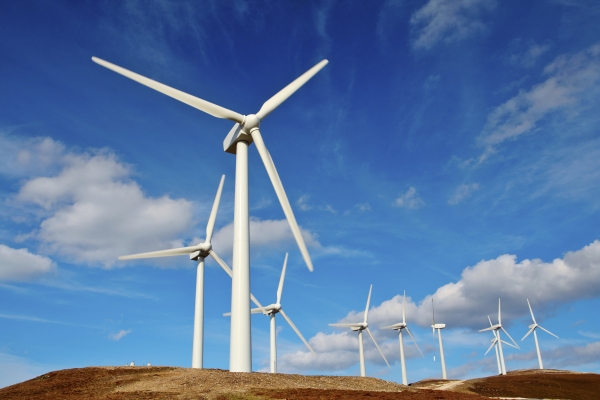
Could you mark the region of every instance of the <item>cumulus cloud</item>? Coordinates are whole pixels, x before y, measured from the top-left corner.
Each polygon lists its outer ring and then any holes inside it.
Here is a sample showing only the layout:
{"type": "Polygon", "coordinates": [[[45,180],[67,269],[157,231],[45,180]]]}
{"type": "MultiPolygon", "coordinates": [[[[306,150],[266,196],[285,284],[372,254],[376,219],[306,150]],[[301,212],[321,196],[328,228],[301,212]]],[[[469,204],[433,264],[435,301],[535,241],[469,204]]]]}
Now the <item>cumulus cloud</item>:
{"type": "Polygon", "coordinates": [[[48,170],[58,169],[47,176],[37,176],[26,180],[13,200],[19,204],[32,205],[44,211],[44,216],[39,228],[30,236],[40,241],[45,252],[61,255],[75,261],[111,266],[119,255],[151,249],[169,248],[178,243],[177,236],[192,224],[192,203],[184,199],[173,199],[168,196],[155,198],[146,196],[137,183],[131,180],[132,170],[108,150],[92,150],[84,152],[67,152],[60,143],[45,138],[23,142],[13,141],[21,146],[17,158],[22,160],[23,170],[38,174],[37,169],[27,166],[47,159],[48,170]],[[46,153],[39,154],[39,148],[47,148],[46,153]]]}
{"type": "Polygon", "coordinates": [[[111,334],[107,337],[110,337],[108,338],[114,341],[118,341],[133,331],[130,329],[128,330],[120,330],[119,332],[111,334]]]}
{"type": "Polygon", "coordinates": [[[50,259],[46,257],[31,253],[26,248],[14,249],[0,243],[0,281],[30,281],[50,272],[54,271],[56,267],[54,262],[50,259]]]}
{"type": "Polygon", "coordinates": [[[493,9],[496,5],[495,0],[431,0],[412,15],[410,21],[411,28],[414,38],[413,45],[414,49],[423,49],[428,50],[440,42],[455,42],[485,31],[486,27],[481,17],[485,13],[493,9]]]}
{"type": "Polygon", "coordinates": [[[12,177],[21,177],[45,175],[52,172],[56,172],[58,168],[64,164],[64,152],[65,148],[63,144],[47,137],[25,138],[11,136],[4,132],[0,132],[0,174],[12,177]]]}
{"type": "Polygon", "coordinates": [[[472,183],[470,184],[462,184],[456,188],[454,192],[448,200],[448,204],[455,205],[468,198],[480,187],[477,183],[472,183]]]}
{"type": "Polygon", "coordinates": [[[577,114],[577,107],[582,105],[585,98],[588,105],[598,104],[598,96],[600,92],[600,44],[596,44],[578,53],[561,55],[544,69],[544,74],[549,77],[543,82],[533,86],[530,90],[523,90],[496,108],[488,115],[486,124],[478,140],[480,146],[485,148],[483,155],[479,158],[479,162],[484,160],[495,151],[495,147],[508,140],[514,140],[524,134],[534,132],[542,119],[560,112],[566,112],[572,116],[577,114]]]}
{"type": "MultiPolygon", "coordinates": [[[[261,220],[251,216],[250,225],[250,244],[253,254],[267,252],[277,252],[284,248],[297,247],[289,225],[286,219],[278,220],[261,220]]],[[[233,222],[218,230],[214,235],[212,241],[214,249],[219,255],[226,254],[231,254],[233,247],[233,222]]],[[[323,249],[318,240],[317,236],[306,229],[300,228],[302,235],[307,246],[314,249],[323,249]]]]}
{"type": "MultiPolygon", "coordinates": [[[[502,298],[502,321],[510,329],[511,320],[530,316],[526,300],[530,300],[538,322],[543,323],[544,316],[558,304],[565,304],[582,299],[600,296],[600,241],[597,240],[579,250],[566,253],[564,257],[547,262],[536,259],[517,262],[516,256],[505,254],[491,260],[484,260],[471,267],[465,268],[458,282],[446,284],[418,302],[407,296],[406,307],[406,318],[409,326],[429,327],[431,323],[431,298],[435,299],[436,321],[447,324],[453,328],[445,334],[444,340],[466,345],[475,344],[483,349],[488,348],[490,336],[472,332],[488,326],[487,315],[491,316],[493,321],[497,318],[498,298],[502,298]]],[[[313,359],[305,352],[301,351],[282,355],[283,366],[289,370],[330,368],[338,370],[346,368],[358,362],[356,334],[351,332],[335,333],[320,332],[308,340],[315,350],[324,352],[313,359]]],[[[396,295],[369,310],[369,326],[376,327],[389,325],[400,321],[402,313],[402,296],[396,295]]],[[[397,359],[397,335],[392,331],[372,329],[372,332],[390,361],[397,359]]],[[[578,358],[569,358],[567,350],[555,356],[563,361],[557,362],[556,367],[585,364],[584,351],[596,352],[600,350],[599,344],[577,350],[578,358]]],[[[338,322],[362,322],[364,311],[352,311],[338,322]]],[[[367,353],[369,362],[383,363],[381,357],[373,346],[367,353]]],[[[417,349],[407,346],[408,357],[418,357],[417,349]]],[[[366,347],[370,340],[365,338],[366,347]]],[[[552,326],[544,327],[552,331],[552,326]]],[[[516,337],[522,333],[515,332],[516,337]]]]}
{"type": "Polygon", "coordinates": [[[410,187],[407,192],[399,197],[394,201],[393,206],[406,208],[413,209],[417,209],[425,205],[425,203],[418,194],[416,189],[414,187],[410,187]]]}

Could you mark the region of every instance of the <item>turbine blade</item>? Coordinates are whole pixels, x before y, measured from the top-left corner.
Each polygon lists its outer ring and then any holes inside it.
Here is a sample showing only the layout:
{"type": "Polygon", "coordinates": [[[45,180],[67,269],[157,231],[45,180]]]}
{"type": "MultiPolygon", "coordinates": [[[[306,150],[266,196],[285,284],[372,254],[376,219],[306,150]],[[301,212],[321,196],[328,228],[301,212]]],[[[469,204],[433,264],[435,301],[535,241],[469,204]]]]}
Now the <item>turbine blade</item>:
{"type": "Polygon", "coordinates": [[[251,309],[251,314],[256,314],[263,313],[263,315],[266,311],[267,310],[263,307],[258,307],[260,308],[255,308],[251,309]]]}
{"type": "Polygon", "coordinates": [[[521,340],[522,341],[534,331],[535,327],[533,328],[531,328],[521,340]]]}
{"type": "Polygon", "coordinates": [[[231,312],[226,312],[228,313],[224,313],[223,316],[228,317],[232,316],[231,315],[231,312]]]}
{"type": "Polygon", "coordinates": [[[490,323],[490,326],[494,326],[493,325],[491,321],[491,319],[488,314],[488,319],[490,323]]]}
{"type": "Polygon", "coordinates": [[[405,305],[406,299],[405,290],[404,293],[402,308],[402,322],[405,323],[406,323],[405,318],[405,305]]]}
{"type": "Polygon", "coordinates": [[[368,312],[369,310],[370,301],[372,290],[372,285],[371,283],[369,293],[366,305],[364,316],[364,323],[367,323],[368,312]]]}
{"type": "Polygon", "coordinates": [[[501,328],[511,340],[515,345],[516,347],[520,349],[518,345],[510,335],[504,328],[505,327],[501,327],[501,328]]]}
{"type": "Polygon", "coordinates": [[[552,333],[546,329],[538,325],[538,327],[548,333],[557,338],[559,338],[558,336],[552,333]]]}
{"type": "Polygon", "coordinates": [[[298,336],[304,343],[311,352],[316,355],[315,351],[312,348],[296,326],[283,310],[282,308],[279,312],[284,318],[296,333],[298,336]]]}
{"type": "Polygon", "coordinates": [[[288,258],[288,253],[286,253],[283,265],[282,271],[278,288],[277,293],[277,303],[280,304],[282,293],[283,288],[286,269],[288,258]]]}
{"type": "Polygon", "coordinates": [[[258,118],[262,120],[309,80],[325,66],[329,61],[325,59],[314,66],[280,91],[265,102],[257,114],[258,118]]]}
{"type": "Polygon", "coordinates": [[[416,342],[414,338],[410,332],[410,331],[407,326],[406,328],[405,328],[410,337],[417,348],[419,352],[422,356],[424,359],[424,356],[416,342]]]}
{"type": "Polygon", "coordinates": [[[381,355],[388,366],[390,368],[391,368],[390,365],[382,351],[378,345],[370,331],[367,326],[366,330],[381,355]]]}
{"type": "Polygon", "coordinates": [[[503,343],[514,348],[519,348],[510,343],[503,340],[501,340],[502,342],[503,343]]]}
{"type": "Polygon", "coordinates": [[[158,82],[96,57],[92,57],[92,61],[124,76],[153,89],[166,95],[198,109],[215,117],[226,119],[242,124],[245,117],[238,113],[196,97],[158,82]]]}
{"type": "Polygon", "coordinates": [[[494,340],[488,349],[484,354],[484,356],[488,354],[491,349],[495,346],[496,342],[494,340]]]}
{"type": "Polygon", "coordinates": [[[221,195],[225,177],[223,174],[220,182],[210,215],[207,225],[206,230],[206,237],[205,242],[210,243],[211,241],[217,214],[219,206],[221,195]]]}
{"type": "MultiPolygon", "coordinates": [[[[221,259],[215,251],[211,249],[209,253],[211,256],[224,271],[232,278],[232,271],[228,265],[221,259]]],[[[263,307],[259,301],[255,298],[255,297],[251,292],[250,296],[251,300],[260,308],[264,308],[263,307]]]]}
{"type": "Polygon", "coordinates": [[[119,260],[144,259],[149,258],[154,258],[171,256],[184,255],[190,254],[198,250],[198,246],[188,246],[190,247],[185,247],[166,250],[156,251],[136,254],[123,256],[118,257],[119,260]]]}
{"type": "Polygon", "coordinates": [[[356,327],[361,327],[362,325],[362,323],[339,323],[335,324],[328,324],[329,326],[340,327],[351,327],[349,328],[356,327]]]}
{"type": "Polygon", "coordinates": [[[290,226],[291,230],[301,252],[308,269],[312,272],[313,270],[313,265],[301,232],[296,220],[290,204],[278,174],[271,157],[267,149],[264,144],[260,131],[257,129],[252,132],[252,136],[256,145],[258,151],[272,183],[287,220],[290,226]]]}
{"type": "Polygon", "coordinates": [[[501,323],[501,310],[500,297],[499,299],[499,303],[498,314],[498,319],[500,325],[501,323]]]}
{"type": "Polygon", "coordinates": [[[537,324],[537,323],[534,316],[529,300],[527,298],[527,302],[529,307],[533,322],[536,324],[537,324]]]}
{"type": "Polygon", "coordinates": [[[395,327],[395,325],[392,325],[388,326],[380,327],[380,329],[394,329],[395,327]]]}
{"type": "Polygon", "coordinates": [[[490,328],[485,328],[481,330],[479,330],[479,332],[483,332],[492,330],[493,332],[494,328],[495,327],[488,327],[490,328]]]}
{"type": "Polygon", "coordinates": [[[213,249],[212,249],[208,252],[211,256],[224,271],[232,278],[232,271],[230,267],[221,259],[213,249]]]}

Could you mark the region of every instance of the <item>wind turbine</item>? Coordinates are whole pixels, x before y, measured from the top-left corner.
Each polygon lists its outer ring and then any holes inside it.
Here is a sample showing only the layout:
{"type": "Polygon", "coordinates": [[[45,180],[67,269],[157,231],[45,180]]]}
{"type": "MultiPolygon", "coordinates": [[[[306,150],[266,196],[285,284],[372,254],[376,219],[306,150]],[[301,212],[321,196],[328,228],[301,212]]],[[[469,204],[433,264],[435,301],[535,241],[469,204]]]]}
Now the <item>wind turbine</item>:
{"type": "Polygon", "coordinates": [[[279,284],[277,292],[276,303],[257,308],[251,310],[251,313],[262,313],[270,317],[270,373],[277,373],[277,361],[276,338],[276,324],[275,317],[277,313],[280,313],[312,353],[316,355],[316,354],[312,348],[292,321],[287,315],[282,308],[281,299],[285,275],[288,258],[288,253],[286,253],[283,266],[279,284]]]}
{"type": "Polygon", "coordinates": [[[364,349],[362,333],[365,329],[373,341],[379,352],[388,366],[390,366],[386,358],[381,350],[378,345],[373,336],[368,328],[368,324],[367,320],[370,301],[372,289],[372,284],[370,288],[365,310],[364,314],[364,318],[363,322],[353,323],[347,323],[329,324],[330,326],[341,327],[349,327],[353,331],[358,332],[359,346],[360,370],[361,376],[364,377],[366,376],[366,372],[364,354],[364,349]]]}
{"type": "Polygon", "coordinates": [[[261,121],[324,67],[329,61],[323,60],[310,69],[265,102],[256,114],[243,115],[173,88],[93,56],[93,61],[122,75],[218,118],[228,119],[236,123],[222,143],[225,151],[236,155],[236,171],[234,213],[233,264],[230,345],[230,372],[251,372],[251,359],[250,282],[248,178],[248,146],[254,142],[271,181],[297,244],[309,270],[313,272],[313,266],[305,243],[271,156],[266,148],[259,129],[261,121]]]}
{"type": "Polygon", "coordinates": [[[408,385],[407,380],[405,360],[404,356],[404,352],[402,332],[405,329],[419,351],[423,358],[424,357],[416,342],[411,334],[406,322],[405,315],[405,304],[406,300],[405,291],[404,292],[404,296],[402,308],[402,322],[389,326],[383,327],[380,329],[393,329],[398,331],[399,336],[400,352],[400,356],[402,372],[402,381],[404,385],[408,385]]]}
{"type": "MultiPolygon", "coordinates": [[[[228,265],[220,258],[212,248],[211,241],[221,196],[225,175],[222,175],[206,228],[206,236],[205,241],[194,246],[142,253],[118,257],[122,260],[142,259],[182,255],[189,255],[190,259],[198,262],[197,270],[194,321],[193,345],[192,356],[192,368],[203,368],[203,343],[204,321],[204,259],[210,255],[223,269],[231,278],[232,272],[228,265]]],[[[251,293],[250,297],[260,307],[261,305],[251,293]]]]}
{"type": "Polygon", "coordinates": [[[444,324],[439,323],[435,324],[434,303],[432,297],[432,334],[434,338],[436,328],[438,332],[438,336],[440,351],[440,356],[442,371],[442,378],[447,379],[445,360],[444,355],[442,339],[441,330],[447,326],[444,324]]]}
{"type": "Polygon", "coordinates": [[[537,335],[535,329],[539,328],[557,338],[557,336],[544,328],[537,324],[530,304],[528,299],[527,299],[533,322],[533,324],[529,325],[530,330],[528,332],[522,339],[522,341],[529,335],[533,332],[536,347],[539,365],[539,369],[544,369],[543,366],[541,355],[539,347],[537,335]]]}
{"type": "Polygon", "coordinates": [[[501,322],[501,304],[499,298],[498,319],[498,324],[490,326],[491,327],[480,330],[480,332],[489,331],[493,331],[496,337],[498,346],[501,365],[501,374],[506,376],[506,370],[504,358],[503,354],[502,343],[507,343],[501,340],[500,330],[504,331],[518,349],[520,349],[516,342],[512,338],[504,328],[501,322]]]}
{"type": "MultiPolygon", "coordinates": [[[[495,349],[496,357],[498,370],[500,375],[502,374],[502,370],[500,358],[498,348],[498,336],[496,335],[496,331],[492,330],[492,331],[494,338],[490,340],[492,342],[490,346],[484,355],[485,356],[491,349],[493,346],[495,349]]],[[[512,347],[516,348],[518,348],[513,345],[512,344],[505,341],[501,342],[512,347]]],[[[490,327],[493,327],[493,325],[489,316],[488,315],[489,324],[490,322],[490,327]]]]}

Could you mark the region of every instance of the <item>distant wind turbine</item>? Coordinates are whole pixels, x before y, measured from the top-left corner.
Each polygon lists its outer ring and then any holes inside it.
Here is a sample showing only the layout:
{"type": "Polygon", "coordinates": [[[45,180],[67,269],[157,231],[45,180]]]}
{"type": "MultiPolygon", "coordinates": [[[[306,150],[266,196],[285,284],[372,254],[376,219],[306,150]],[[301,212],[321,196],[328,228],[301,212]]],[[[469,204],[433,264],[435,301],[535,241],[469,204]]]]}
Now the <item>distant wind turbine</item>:
{"type": "MultiPolygon", "coordinates": [[[[432,297],[432,334],[434,338],[436,328],[438,332],[438,336],[440,351],[440,355],[442,371],[442,378],[447,379],[445,360],[442,339],[441,330],[447,326],[445,324],[439,323],[435,324],[434,302],[432,297]]],[[[435,356],[434,359],[435,361],[435,356]]]]}
{"type": "Polygon", "coordinates": [[[390,366],[386,358],[375,340],[373,336],[368,328],[368,324],[367,320],[372,288],[371,284],[364,314],[364,318],[363,322],[353,323],[347,323],[329,324],[330,326],[339,327],[345,327],[349,328],[353,331],[358,332],[359,346],[360,370],[361,376],[364,377],[366,376],[366,372],[364,354],[364,347],[362,333],[365,329],[370,336],[379,352],[388,366],[390,366]]]}
{"type": "Polygon", "coordinates": [[[498,324],[489,327],[484,329],[480,330],[480,332],[491,331],[495,332],[495,334],[499,351],[500,360],[502,369],[501,372],[502,375],[506,375],[506,370],[504,358],[503,353],[502,344],[507,342],[502,341],[500,335],[500,330],[504,331],[518,349],[519,349],[517,344],[503,327],[501,321],[501,304],[499,298],[498,319],[498,324]]]}
{"type": "Polygon", "coordinates": [[[404,290],[404,295],[402,307],[402,322],[389,326],[383,327],[380,329],[392,329],[397,330],[399,335],[400,353],[400,357],[402,373],[402,381],[404,385],[408,385],[407,380],[406,367],[405,362],[403,341],[402,332],[405,329],[417,348],[422,357],[424,357],[422,353],[412,335],[409,330],[406,322],[405,313],[405,308],[406,296],[404,290]]]}
{"type": "MultiPolygon", "coordinates": [[[[484,355],[485,356],[491,349],[493,346],[495,349],[496,357],[499,374],[500,376],[502,373],[502,368],[498,347],[498,337],[496,333],[496,331],[492,330],[492,331],[494,338],[490,340],[492,343],[484,355]]],[[[505,341],[501,342],[511,347],[518,348],[512,344],[505,341]]],[[[493,327],[493,325],[489,316],[488,315],[489,324],[490,322],[490,327],[493,327]]]]}
{"type": "Polygon", "coordinates": [[[276,303],[261,307],[252,309],[250,313],[262,313],[270,317],[270,373],[277,373],[277,360],[276,337],[276,324],[275,317],[277,313],[281,314],[298,336],[312,353],[316,354],[312,348],[296,326],[287,315],[282,308],[281,301],[282,293],[288,258],[288,253],[286,253],[283,266],[279,284],[277,292],[276,303]]]}
{"type": "Polygon", "coordinates": [[[539,369],[544,369],[543,366],[542,359],[539,347],[538,340],[536,332],[536,329],[539,328],[553,336],[557,338],[559,337],[546,329],[537,324],[530,304],[527,298],[528,305],[532,316],[533,324],[529,325],[530,330],[527,333],[521,340],[523,341],[525,338],[533,332],[537,353],[539,365],[539,369]]]}
{"type": "MultiPolygon", "coordinates": [[[[198,261],[197,272],[195,302],[194,325],[192,359],[192,368],[203,368],[203,344],[204,322],[204,259],[210,255],[222,268],[232,278],[232,272],[228,265],[220,258],[212,248],[211,241],[221,196],[225,175],[222,175],[209,218],[206,229],[206,239],[198,245],[180,248],[142,253],[118,257],[121,260],[142,259],[183,255],[189,255],[190,259],[198,261]]],[[[251,293],[250,296],[252,301],[261,308],[262,306],[251,293]]]]}

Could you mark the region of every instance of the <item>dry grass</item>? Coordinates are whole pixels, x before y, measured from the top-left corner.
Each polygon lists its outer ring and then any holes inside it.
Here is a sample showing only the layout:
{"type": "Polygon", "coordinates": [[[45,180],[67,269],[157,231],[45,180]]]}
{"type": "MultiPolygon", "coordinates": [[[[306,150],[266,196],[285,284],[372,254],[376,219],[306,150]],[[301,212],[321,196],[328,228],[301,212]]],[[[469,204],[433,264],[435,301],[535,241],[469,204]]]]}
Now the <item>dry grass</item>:
{"type": "Polygon", "coordinates": [[[52,372],[19,384],[0,389],[0,399],[22,400],[29,399],[47,399],[80,400],[95,399],[118,400],[143,399],[207,399],[230,400],[287,399],[407,399],[415,400],[436,399],[471,400],[486,399],[492,397],[508,397],[578,399],[584,400],[600,398],[600,375],[571,373],[564,371],[525,371],[513,372],[508,375],[466,381],[448,385],[448,381],[422,381],[408,388],[398,384],[372,378],[255,373],[232,373],[222,370],[161,367],[89,367],[52,372]],[[443,384],[452,390],[433,390],[443,384]]]}

